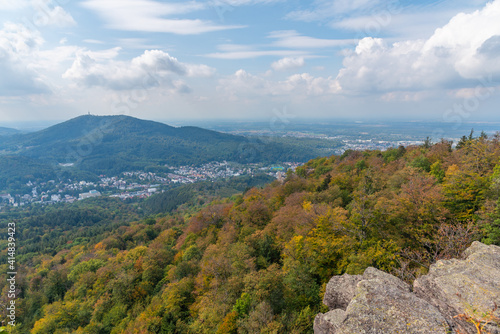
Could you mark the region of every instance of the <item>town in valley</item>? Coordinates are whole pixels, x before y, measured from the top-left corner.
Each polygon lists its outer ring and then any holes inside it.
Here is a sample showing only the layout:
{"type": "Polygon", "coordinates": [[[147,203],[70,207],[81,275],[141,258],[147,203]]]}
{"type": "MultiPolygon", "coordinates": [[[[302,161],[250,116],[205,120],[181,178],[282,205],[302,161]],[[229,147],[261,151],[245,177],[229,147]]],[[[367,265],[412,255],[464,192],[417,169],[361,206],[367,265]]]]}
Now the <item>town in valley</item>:
{"type": "Polygon", "coordinates": [[[251,176],[259,174],[266,174],[279,179],[283,178],[287,170],[293,170],[301,164],[297,162],[287,162],[271,166],[266,166],[262,164],[249,164],[245,165],[223,161],[221,162],[212,162],[199,166],[165,166],[170,172],[127,171],[115,176],[101,175],[98,181],[88,181],[84,180],[78,181],[66,180],[62,181],[48,180],[43,182],[29,181],[23,187],[0,193],[0,210],[9,207],[21,207],[33,204],[46,205],[61,203],[72,203],[76,201],[94,197],[106,196],[119,198],[123,200],[147,198],[152,195],[178,185],[193,183],[201,181],[212,181],[247,175],[251,176]]]}

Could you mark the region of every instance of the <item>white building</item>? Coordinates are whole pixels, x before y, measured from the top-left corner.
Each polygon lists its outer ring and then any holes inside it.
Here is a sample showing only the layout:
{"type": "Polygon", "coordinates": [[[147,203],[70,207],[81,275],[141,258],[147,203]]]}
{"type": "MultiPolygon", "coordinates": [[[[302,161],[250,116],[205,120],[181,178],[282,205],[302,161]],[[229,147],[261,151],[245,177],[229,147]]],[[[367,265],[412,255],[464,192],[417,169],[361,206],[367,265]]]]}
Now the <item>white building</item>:
{"type": "Polygon", "coordinates": [[[97,197],[101,196],[101,193],[99,191],[95,190],[91,190],[91,191],[87,193],[83,193],[79,194],[79,200],[83,200],[84,199],[93,197],[97,197]]]}
{"type": "Polygon", "coordinates": [[[52,195],[51,196],[51,201],[56,202],[62,201],[61,200],[61,196],[56,194],[52,195]]]}

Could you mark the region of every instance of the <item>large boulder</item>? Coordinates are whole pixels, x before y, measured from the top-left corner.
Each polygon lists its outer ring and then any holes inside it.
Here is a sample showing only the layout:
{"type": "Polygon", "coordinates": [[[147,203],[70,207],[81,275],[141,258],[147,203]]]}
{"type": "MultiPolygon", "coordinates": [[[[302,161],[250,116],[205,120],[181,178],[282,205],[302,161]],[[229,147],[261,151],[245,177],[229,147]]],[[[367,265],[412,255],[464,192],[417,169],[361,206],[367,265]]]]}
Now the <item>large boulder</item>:
{"type": "Polygon", "coordinates": [[[482,328],[485,333],[500,334],[500,313],[496,306],[500,304],[500,246],[487,246],[475,241],[464,253],[465,260],[455,260],[439,261],[431,266],[429,273],[416,280],[412,292],[410,286],[396,277],[373,268],[367,268],[363,275],[348,275],[336,276],[331,279],[327,286],[323,302],[329,307],[330,311],[316,316],[314,324],[314,334],[343,334],[364,333],[368,334],[415,333],[450,333],[477,334],[478,330],[473,323],[482,328]]]}
{"type": "Polygon", "coordinates": [[[411,293],[409,285],[397,278],[374,268],[367,268],[362,276],[342,275],[330,282],[327,286],[328,295],[325,293],[325,298],[329,305],[343,306],[347,296],[352,296],[345,310],[339,308],[317,316],[314,325],[315,334],[332,333],[341,334],[364,333],[420,333],[424,334],[433,333],[448,334],[449,326],[445,319],[434,306],[411,293]],[[345,289],[346,293],[332,293],[332,287],[340,287],[345,289]]]}
{"type": "Polygon", "coordinates": [[[479,242],[475,242],[464,252],[465,260],[454,260],[438,261],[431,266],[428,274],[417,279],[414,283],[414,291],[416,295],[437,307],[454,329],[464,333],[478,333],[473,321],[477,323],[480,327],[484,327],[484,331],[493,334],[500,334],[500,311],[497,307],[500,303],[500,247],[492,245],[488,246],[479,242]]]}

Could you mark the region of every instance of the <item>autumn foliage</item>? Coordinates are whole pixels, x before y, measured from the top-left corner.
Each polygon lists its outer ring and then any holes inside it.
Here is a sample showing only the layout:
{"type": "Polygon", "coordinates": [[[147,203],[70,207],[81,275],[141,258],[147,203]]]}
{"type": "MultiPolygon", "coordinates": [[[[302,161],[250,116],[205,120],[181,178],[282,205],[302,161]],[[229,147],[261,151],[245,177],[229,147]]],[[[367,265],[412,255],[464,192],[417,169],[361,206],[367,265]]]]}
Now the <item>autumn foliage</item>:
{"type": "Polygon", "coordinates": [[[18,314],[20,324],[12,333],[311,333],[314,315],[323,310],[321,299],[330,276],[343,273],[358,274],[369,266],[395,273],[408,281],[425,272],[429,264],[439,259],[457,256],[473,239],[500,245],[500,212],[498,199],[500,192],[500,144],[498,136],[490,139],[483,137],[466,139],[457,150],[448,142],[383,151],[347,152],[341,156],[315,159],[289,173],[283,183],[277,181],[262,189],[254,188],[241,195],[213,203],[195,213],[179,210],[174,213],[136,222],[112,231],[100,243],[75,245],[54,255],[35,255],[17,270],[24,273],[19,283],[18,314]]]}

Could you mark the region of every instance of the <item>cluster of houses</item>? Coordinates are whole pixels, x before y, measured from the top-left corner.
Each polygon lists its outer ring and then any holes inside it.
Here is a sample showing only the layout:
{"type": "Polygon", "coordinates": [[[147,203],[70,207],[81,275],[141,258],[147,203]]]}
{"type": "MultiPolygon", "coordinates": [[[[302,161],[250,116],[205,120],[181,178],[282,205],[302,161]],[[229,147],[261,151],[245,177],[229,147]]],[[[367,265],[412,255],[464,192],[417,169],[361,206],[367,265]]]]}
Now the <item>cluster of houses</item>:
{"type": "Polygon", "coordinates": [[[258,172],[261,173],[263,172],[268,174],[277,178],[282,177],[284,172],[288,169],[294,169],[302,164],[294,162],[286,162],[281,166],[262,167],[261,165],[257,164],[240,165],[224,161],[222,162],[212,162],[198,167],[192,166],[170,167],[174,171],[167,175],[171,183],[193,183],[199,181],[232,177],[243,175],[253,175],[258,172]]]}
{"type": "Polygon", "coordinates": [[[119,198],[123,200],[135,198],[147,198],[152,195],[156,193],[158,189],[154,187],[151,187],[146,189],[137,191],[129,192],[122,192],[124,193],[110,195],[110,197],[114,197],[119,198]]]}
{"type": "Polygon", "coordinates": [[[0,209],[6,206],[10,206],[15,207],[24,206],[31,203],[46,204],[52,204],[62,202],[71,203],[77,200],[77,198],[73,196],[66,194],[49,194],[43,193],[39,196],[36,194],[31,195],[29,194],[25,194],[21,196],[13,196],[10,194],[0,194],[0,209]]]}
{"type": "Polygon", "coordinates": [[[163,176],[158,175],[152,172],[135,171],[123,173],[119,176],[110,177],[102,175],[98,182],[79,181],[75,182],[70,181],[66,183],[62,182],[58,183],[53,180],[39,184],[30,181],[25,185],[32,188],[31,194],[13,195],[6,193],[0,193],[0,210],[5,206],[17,207],[33,203],[47,204],[64,203],[72,203],[76,201],[100,196],[104,194],[125,200],[132,198],[147,198],[160,190],[163,185],[173,183],[192,183],[205,180],[211,180],[265,172],[281,180],[284,176],[284,171],[288,169],[295,169],[300,163],[285,163],[281,166],[264,167],[256,164],[240,165],[224,162],[212,162],[198,167],[192,166],[171,167],[165,166],[172,171],[163,176]]]}
{"type": "Polygon", "coordinates": [[[237,167],[237,166],[224,161],[222,162],[211,162],[198,167],[192,166],[171,167],[167,166],[174,171],[172,173],[168,173],[168,177],[172,183],[191,183],[211,179],[217,179],[231,177],[246,174],[251,174],[252,168],[248,166],[237,167]]]}
{"type": "Polygon", "coordinates": [[[402,146],[406,146],[421,145],[425,142],[421,141],[385,141],[370,139],[361,139],[351,140],[345,139],[341,141],[344,143],[343,147],[336,150],[335,151],[336,154],[341,154],[347,150],[355,150],[359,151],[368,150],[379,150],[383,151],[392,148],[402,146]]]}

